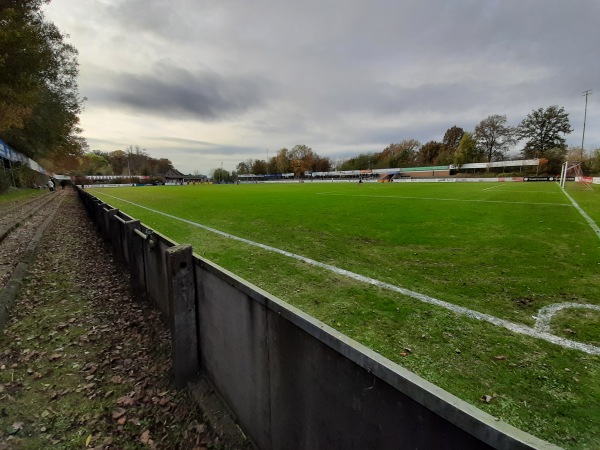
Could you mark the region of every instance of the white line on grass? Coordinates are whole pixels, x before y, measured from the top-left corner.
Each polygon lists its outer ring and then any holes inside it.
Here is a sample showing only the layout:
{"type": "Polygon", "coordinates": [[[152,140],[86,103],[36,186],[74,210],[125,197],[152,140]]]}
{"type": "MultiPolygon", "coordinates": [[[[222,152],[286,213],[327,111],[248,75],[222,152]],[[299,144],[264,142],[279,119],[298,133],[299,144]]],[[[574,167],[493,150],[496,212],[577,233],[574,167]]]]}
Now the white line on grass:
{"type": "Polygon", "coordinates": [[[520,190],[513,189],[505,191],[510,194],[515,193],[525,193],[529,194],[529,193],[533,194],[554,195],[561,195],[561,192],[544,191],[524,190],[520,190]]]}
{"type": "Polygon", "coordinates": [[[360,194],[348,194],[325,192],[320,192],[316,195],[342,196],[357,197],[383,198],[398,199],[408,199],[423,200],[444,201],[468,202],[485,203],[517,204],[532,205],[542,205],[557,206],[572,207],[572,205],[565,203],[534,202],[514,201],[487,200],[473,199],[440,198],[421,197],[413,196],[376,195],[360,194]]]}
{"type": "Polygon", "coordinates": [[[569,200],[570,200],[572,204],[587,222],[598,237],[600,240],[600,229],[596,223],[594,221],[578,204],[565,190],[561,188],[564,193],[569,200]]]}
{"type": "Polygon", "coordinates": [[[490,315],[476,311],[397,286],[368,277],[283,250],[223,232],[213,228],[157,210],[108,194],[102,194],[107,196],[155,213],[183,222],[240,242],[289,257],[343,276],[404,295],[428,304],[435,305],[476,320],[485,321],[520,334],[544,340],[567,348],[579,350],[589,354],[600,355],[600,347],[574,341],[567,339],[520,324],[515,323],[490,315]]]}
{"type": "Polygon", "coordinates": [[[484,190],[484,191],[493,189],[504,186],[506,184],[500,184],[498,185],[482,189],[484,190]]]}
{"type": "Polygon", "coordinates": [[[560,303],[548,305],[540,309],[536,318],[535,329],[545,332],[550,331],[550,326],[552,318],[558,311],[565,309],[588,309],[598,311],[600,312],[600,306],[596,305],[565,302],[566,303],[560,303]]]}

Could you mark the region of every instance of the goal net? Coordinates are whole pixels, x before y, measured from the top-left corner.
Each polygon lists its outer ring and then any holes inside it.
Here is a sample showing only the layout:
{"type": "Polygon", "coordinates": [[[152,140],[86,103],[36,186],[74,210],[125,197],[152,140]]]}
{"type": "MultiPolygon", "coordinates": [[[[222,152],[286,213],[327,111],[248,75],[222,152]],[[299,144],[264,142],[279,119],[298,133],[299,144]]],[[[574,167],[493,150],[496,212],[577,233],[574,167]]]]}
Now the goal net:
{"type": "Polygon", "coordinates": [[[568,161],[563,164],[561,171],[560,184],[561,188],[565,189],[565,184],[568,179],[572,180],[584,189],[592,190],[590,177],[586,177],[583,173],[581,167],[581,162],[570,162],[568,161]]]}

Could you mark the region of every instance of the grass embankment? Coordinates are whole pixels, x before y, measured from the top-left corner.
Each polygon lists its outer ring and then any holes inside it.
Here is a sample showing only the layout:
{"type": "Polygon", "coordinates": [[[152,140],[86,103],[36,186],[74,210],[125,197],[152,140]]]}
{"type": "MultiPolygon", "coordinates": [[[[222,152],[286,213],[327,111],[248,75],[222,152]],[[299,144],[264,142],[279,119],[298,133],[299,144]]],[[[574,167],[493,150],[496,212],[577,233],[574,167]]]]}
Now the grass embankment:
{"type": "Polygon", "coordinates": [[[69,195],[58,212],[56,221],[46,234],[37,258],[14,309],[14,319],[0,335],[0,449],[163,448],[223,448],[210,435],[194,402],[183,393],[170,389],[169,337],[156,312],[129,299],[127,280],[114,264],[74,197],[69,195]]]}
{"type": "MultiPolygon", "coordinates": [[[[390,292],[375,288],[249,245],[223,238],[198,228],[109,197],[116,196],[261,243],[267,244],[482,312],[532,326],[536,312],[545,305],[567,301],[600,304],[597,294],[599,284],[600,240],[554,183],[474,184],[453,185],[355,184],[204,186],[95,190],[97,195],[180,243],[192,243],[196,252],[216,262],[471,403],[512,424],[545,439],[567,447],[600,447],[600,358],[513,333],[390,292]]],[[[558,320],[553,331],[593,345],[600,340],[589,320],[597,322],[598,314],[569,317],[568,332],[558,320]]],[[[596,191],[579,202],[596,212],[600,201],[596,191]]]]}
{"type": "Polygon", "coordinates": [[[0,211],[4,209],[11,208],[19,202],[26,201],[30,198],[42,195],[48,191],[41,189],[14,189],[12,188],[7,191],[3,193],[0,193],[0,211]]]}

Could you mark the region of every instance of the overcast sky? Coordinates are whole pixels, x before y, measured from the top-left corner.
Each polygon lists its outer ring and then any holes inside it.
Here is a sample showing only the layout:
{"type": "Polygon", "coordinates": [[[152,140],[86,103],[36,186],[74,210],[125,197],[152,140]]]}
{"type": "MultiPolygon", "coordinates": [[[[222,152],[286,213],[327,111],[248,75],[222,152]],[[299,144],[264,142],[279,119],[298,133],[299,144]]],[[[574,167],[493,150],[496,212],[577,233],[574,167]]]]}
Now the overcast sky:
{"type": "Polygon", "coordinates": [[[113,151],[137,144],[155,157],[168,157],[180,171],[208,173],[221,166],[230,171],[243,159],[265,159],[283,148],[305,143],[321,156],[339,158],[382,149],[390,143],[406,139],[441,140],[446,130],[455,124],[470,132],[478,122],[492,114],[506,114],[509,123],[516,126],[531,110],[558,104],[569,113],[573,133],[567,137],[568,145],[581,146],[585,101],[582,91],[594,89],[588,101],[585,149],[600,148],[600,47],[600,0],[323,0],[52,0],[45,13],[69,38],[79,52],[81,94],[88,98],[82,118],[83,135],[93,150],[113,151]]]}

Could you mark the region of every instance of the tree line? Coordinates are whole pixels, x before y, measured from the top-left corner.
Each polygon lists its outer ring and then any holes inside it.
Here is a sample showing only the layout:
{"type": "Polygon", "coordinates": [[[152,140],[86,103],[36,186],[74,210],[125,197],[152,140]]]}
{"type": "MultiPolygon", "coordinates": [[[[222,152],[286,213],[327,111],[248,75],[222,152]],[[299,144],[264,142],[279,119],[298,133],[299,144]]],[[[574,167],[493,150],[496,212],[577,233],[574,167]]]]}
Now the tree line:
{"type": "Polygon", "coordinates": [[[563,107],[553,105],[546,108],[540,108],[531,112],[516,126],[509,126],[506,115],[491,115],[480,121],[471,132],[455,125],[446,130],[441,142],[433,140],[423,144],[414,139],[406,139],[396,143],[391,143],[380,152],[362,153],[337,164],[327,157],[320,157],[307,145],[297,145],[290,150],[282,148],[270,160],[250,159],[240,162],[237,166],[237,173],[242,174],[252,173],[258,175],[293,172],[297,176],[303,176],[305,171],[356,170],[445,165],[453,165],[461,166],[468,163],[491,162],[509,159],[509,153],[517,143],[524,142],[523,148],[519,152],[519,156],[526,159],[540,159],[546,172],[557,172],[566,158],[582,161],[584,170],[600,173],[600,149],[596,149],[590,155],[577,148],[567,148],[565,136],[572,132],[568,116],[563,107]]]}
{"type": "Polygon", "coordinates": [[[120,175],[141,176],[164,176],[167,171],[174,168],[172,163],[169,159],[163,158],[154,158],[149,155],[146,150],[136,146],[130,146],[124,150],[117,150],[110,152],[104,152],[97,150],[86,153],[77,160],[77,167],[70,172],[82,175],[120,175]]]}
{"type": "Polygon", "coordinates": [[[291,149],[281,148],[273,157],[268,160],[250,159],[238,163],[236,169],[237,174],[253,174],[260,175],[282,173],[293,173],[297,176],[302,176],[307,171],[325,172],[330,170],[332,166],[330,158],[320,156],[309,147],[303,144],[298,144],[291,149]]]}

